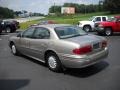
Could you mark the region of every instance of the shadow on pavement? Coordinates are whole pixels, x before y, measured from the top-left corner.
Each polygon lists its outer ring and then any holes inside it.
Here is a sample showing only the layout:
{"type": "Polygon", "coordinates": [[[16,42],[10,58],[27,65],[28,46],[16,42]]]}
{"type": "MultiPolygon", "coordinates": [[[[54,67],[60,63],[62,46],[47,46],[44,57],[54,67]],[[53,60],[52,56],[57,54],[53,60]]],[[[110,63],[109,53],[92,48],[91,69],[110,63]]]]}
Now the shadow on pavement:
{"type": "Polygon", "coordinates": [[[24,55],[19,55],[22,57],[32,62],[46,67],[47,65],[44,63],[43,63],[40,61],[34,59],[26,56],[24,55]]]}
{"type": "Polygon", "coordinates": [[[101,62],[96,64],[85,68],[77,69],[67,69],[64,73],[64,74],[73,76],[82,78],[86,78],[94,75],[98,73],[108,67],[109,65],[107,62],[103,61],[101,62]]]}
{"type": "Polygon", "coordinates": [[[0,33],[0,35],[8,35],[8,33],[0,33]]]}
{"type": "Polygon", "coordinates": [[[0,90],[17,90],[24,87],[25,86],[27,86],[29,84],[30,80],[26,79],[20,79],[16,80],[0,80],[0,90]]]}
{"type": "MultiPolygon", "coordinates": [[[[80,69],[75,68],[71,68],[67,69],[64,71],[62,72],[66,75],[69,75],[82,78],[86,78],[94,75],[102,71],[109,66],[109,62],[108,64],[106,61],[102,61],[96,64],[85,68],[80,68],[82,69],[78,68],[80,69]]],[[[22,57],[27,59],[33,62],[43,66],[46,67],[46,64],[43,63],[39,61],[33,59],[26,56],[22,55],[22,57]]]]}

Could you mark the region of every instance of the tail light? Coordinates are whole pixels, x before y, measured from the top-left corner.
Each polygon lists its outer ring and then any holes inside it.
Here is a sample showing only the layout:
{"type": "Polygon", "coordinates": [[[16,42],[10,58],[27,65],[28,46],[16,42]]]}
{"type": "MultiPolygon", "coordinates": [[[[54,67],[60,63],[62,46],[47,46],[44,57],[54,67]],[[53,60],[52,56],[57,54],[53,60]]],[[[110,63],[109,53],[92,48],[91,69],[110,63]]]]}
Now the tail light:
{"type": "Polygon", "coordinates": [[[92,46],[90,45],[86,45],[88,46],[82,46],[84,47],[74,49],[73,52],[74,54],[81,55],[88,53],[92,51],[92,46]]]}
{"type": "Polygon", "coordinates": [[[102,44],[102,48],[105,48],[107,45],[107,41],[103,41],[102,44]]]}

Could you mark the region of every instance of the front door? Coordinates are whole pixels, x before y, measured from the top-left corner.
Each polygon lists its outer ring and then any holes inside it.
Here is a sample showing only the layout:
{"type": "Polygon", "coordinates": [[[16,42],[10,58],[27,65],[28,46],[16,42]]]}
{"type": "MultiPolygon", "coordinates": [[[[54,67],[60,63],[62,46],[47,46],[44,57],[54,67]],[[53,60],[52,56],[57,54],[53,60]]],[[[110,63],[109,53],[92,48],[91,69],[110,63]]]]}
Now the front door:
{"type": "Polygon", "coordinates": [[[26,55],[29,55],[30,54],[29,50],[30,46],[30,41],[32,36],[34,32],[34,28],[29,28],[29,29],[23,32],[22,36],[19,41],[19,46],[20,52],[21,52],[26,55]]]}
{"type": "Polygon", "coordinates": [[[44,54],[48,47],[49,42],[50,38],[50,34],[48,29],[41,27],[37,27],[35,30],[34,35],[33,33],[33,37],[30,41],[30,47],[32,56],[36,57],[37,58],[38,58],[43,61],[44,59],[44,54]]]}

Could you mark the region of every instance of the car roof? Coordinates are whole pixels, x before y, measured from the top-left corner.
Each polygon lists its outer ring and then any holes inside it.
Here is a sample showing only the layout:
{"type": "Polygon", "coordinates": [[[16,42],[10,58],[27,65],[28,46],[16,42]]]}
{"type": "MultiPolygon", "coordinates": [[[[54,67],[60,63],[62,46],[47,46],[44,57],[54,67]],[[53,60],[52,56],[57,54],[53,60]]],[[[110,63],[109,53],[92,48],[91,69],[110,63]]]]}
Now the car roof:
{"type": "Polygon", "coordinates": [[[61,27],[68,26],[72,26],[69,24],[48,24],[44,25],[40,25],[32,26],[33,27],[45,27],[52,28],[61,27]]]}

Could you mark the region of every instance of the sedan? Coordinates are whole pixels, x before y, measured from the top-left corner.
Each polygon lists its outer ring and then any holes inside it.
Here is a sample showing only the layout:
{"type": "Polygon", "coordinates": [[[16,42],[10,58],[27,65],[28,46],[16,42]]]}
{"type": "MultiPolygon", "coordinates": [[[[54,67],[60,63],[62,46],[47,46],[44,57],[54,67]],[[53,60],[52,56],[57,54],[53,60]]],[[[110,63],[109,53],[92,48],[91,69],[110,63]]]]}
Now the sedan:
{"type": "Polygon", "coordinates": [[[107,40],[103,37],[90,34],[87,33],[80,28],[76,26],[65,24],[50,24],[46,25],[43,25],[33,26],[24,31],[20,33],[16,36],[10,37],[9,41],[9,45],[13,54],[15,55],[22,54],[37,60],[42,62],[46,64],[49,68],[49,69],[53,71],[58,72],[64,69],[65,68],[83,68],[97,63],[106,58],[108,55],[107,40]]]}

